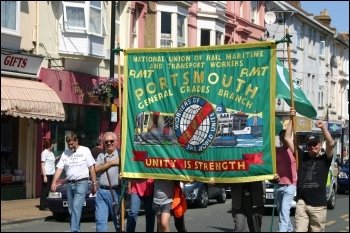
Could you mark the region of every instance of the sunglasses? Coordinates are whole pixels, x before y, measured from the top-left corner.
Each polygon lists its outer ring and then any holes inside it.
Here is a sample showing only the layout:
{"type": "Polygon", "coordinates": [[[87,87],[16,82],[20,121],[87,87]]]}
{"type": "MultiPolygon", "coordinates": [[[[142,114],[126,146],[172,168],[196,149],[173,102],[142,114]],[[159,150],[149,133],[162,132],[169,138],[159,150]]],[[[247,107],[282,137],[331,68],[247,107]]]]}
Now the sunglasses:
{"type": "Polygon", "coordinates": [[[110,144],[108,143],[113,144],[115,140],[107,140],[106,139],[105,144],[110,144]]]}

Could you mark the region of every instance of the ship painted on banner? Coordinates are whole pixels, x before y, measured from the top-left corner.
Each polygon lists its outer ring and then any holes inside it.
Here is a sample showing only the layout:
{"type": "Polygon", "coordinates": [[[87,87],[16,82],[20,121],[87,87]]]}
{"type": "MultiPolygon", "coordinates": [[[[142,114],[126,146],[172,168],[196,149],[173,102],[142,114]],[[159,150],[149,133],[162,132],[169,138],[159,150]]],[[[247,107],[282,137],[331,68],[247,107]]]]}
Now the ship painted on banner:
{"type": "MultiPolygon", "coordinates": [[[[228,113],[224,107],[218,105],[215,110],[217,117],[217,127],[216,136],[210,146],[223,147],[245,147],[262,146],[263,142],[262,136],[263,128],[261,113],[255,113],[249,114],[239,111],[232,111],[231,109],[228,113]]],[[[140,112],[136,117],[135,142],[136,144],[149,145],[172,145],[178,143],[174,131],[174,114],[170,113],[150,112],[140,112]]]]}
{"type": "Polygon", "coordinates": [[[211,146],[226,146],[230,147],[232,146],[243,147],[262,146],[262,137],[263,127],[261,114],[253,113],[255,114],[248,114],[241,111],[230,111],[229,113],[223,105],[219,105],[216,107],[216,111],[218,118],[218,129],[216,137],[213,142],[211,146]]]}

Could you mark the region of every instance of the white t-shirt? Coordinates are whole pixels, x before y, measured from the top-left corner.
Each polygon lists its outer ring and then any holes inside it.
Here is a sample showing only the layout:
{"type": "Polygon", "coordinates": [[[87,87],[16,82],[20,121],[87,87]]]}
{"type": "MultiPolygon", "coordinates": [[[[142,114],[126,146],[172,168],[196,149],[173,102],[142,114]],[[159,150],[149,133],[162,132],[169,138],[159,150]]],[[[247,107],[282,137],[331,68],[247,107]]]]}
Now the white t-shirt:
{"type": "Polygon", "coordinates": [[[65,169],[66,173],[66,178],[69,180],[77,180],[90,177],[89,176],[89,167],[90,167],[95,164],[95,161],[91,153],[90,149],[84,146],[79,146],[75,152],[69,149],[64,151],[61,156],[60,160],[57,165],[56,167],[61,169],[65,169]]]}
{"type": "Polygon", "coordinates": [[[46,175],[54,175],[55,171],[55,157],[52,151],[45,149],[41,154],[41,162],[44,162],[45,164],[45,169],[46,175]]]}

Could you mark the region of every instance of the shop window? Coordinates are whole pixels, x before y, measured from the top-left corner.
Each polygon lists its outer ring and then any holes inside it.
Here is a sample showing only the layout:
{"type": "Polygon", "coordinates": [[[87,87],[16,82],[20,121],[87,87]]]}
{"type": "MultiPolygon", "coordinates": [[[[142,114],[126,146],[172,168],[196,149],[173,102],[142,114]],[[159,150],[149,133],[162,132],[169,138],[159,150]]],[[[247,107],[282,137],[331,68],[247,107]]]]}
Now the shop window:
{"type": "Polygon", "coordinates": [[[95,144],[96,139],[99,137],[100,129],[101,116],[100,111],[101,109],[97,107],[92,107],[69,105],[64,105],[67,118],[65,122],[59,122],[51,123],[51,132],[53,137],[57,143],[56,151],[54,151],[55,155],[61,154],[64,150],[68,148],[65,141],[65,136],[67,132],[71,131],[75,132],[78,136],[80,145],[92,148],[95,144]]]}
{"type": "Polygon", "coordinates": [[[6,116],[1,118],[1,185],[9,185],[23,183],[25,179],[23,172],[18,169],[18,142],[19,122],[18,118],[8,117],[6,116]]]}

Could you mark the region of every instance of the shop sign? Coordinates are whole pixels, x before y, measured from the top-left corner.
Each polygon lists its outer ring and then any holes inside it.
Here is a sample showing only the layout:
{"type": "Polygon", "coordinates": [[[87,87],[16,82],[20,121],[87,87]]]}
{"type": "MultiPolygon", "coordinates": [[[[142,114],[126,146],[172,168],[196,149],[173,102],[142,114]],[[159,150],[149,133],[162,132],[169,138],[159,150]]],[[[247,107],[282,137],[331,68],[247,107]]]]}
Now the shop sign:
{"type": "Polygon", "coordinates": [[[43,59],[43,57],[39,56],[31,56],[20,54],[1,54],[1,70],[29,74],[37,75],[43,59]]]}
{"type": "Polygon", "coordinates": [[[99,102],[98,98],[94,95],[92,91],[92,87],[91,86],[86,84],[87,85],[80,86],[80,84],[79,83],[75,83],[73,84],[74,90],[74,94],[82,97],[83,101],[83,103],[90,103],[99,104],[99,102]]]}
{"type": "Polygon", "coordinates": [[[309,118],[303,117],[298,117],[300,116],[296,117],[296,131],[298,132],[307,131],[311,131],[312,129],[312,122],[309,118]]]}
{"type": "Polygon", "coordinates": [[[79,104],[100,105],[100,102],[97,96],[95,96],[92,90],[94,86],[98,81],[99,77],[70,71],[58,71],[45,68],[41,68],[39,75],[40,79],[54,90],[55,90],[58,95],[63,103],[75,104],[79,104]],[[59,81],[55,78],[52,77],[59,77],[59,81]]]}
{"type": "Polygon", "coordinates": [[[330,122],[328,124],[328,129],[331,134],[341,134],[342,132],[342,123],[330,122]]]}
{"type": "Polygon", "coordinates": [[[113,103],[112,105],[111,103],[111,122],[117,122],[118,117],[117,110],[117,105],[113,103]]]}

